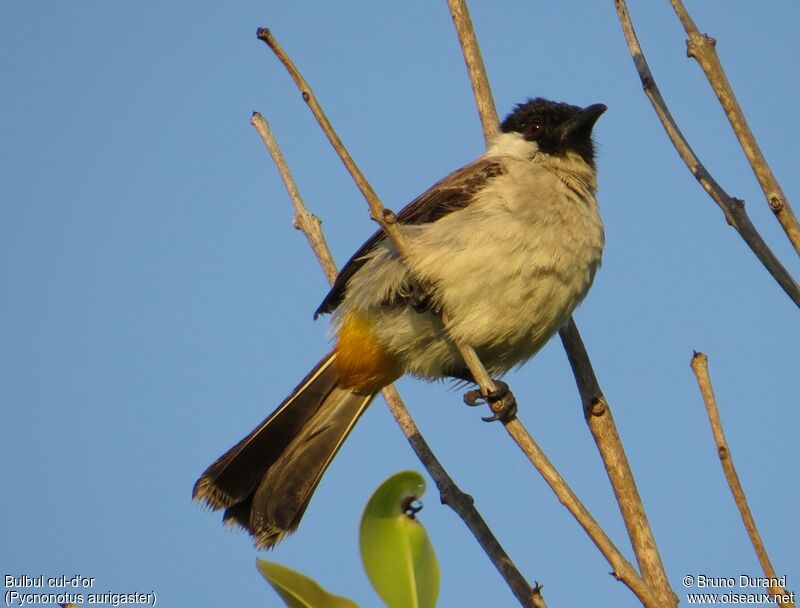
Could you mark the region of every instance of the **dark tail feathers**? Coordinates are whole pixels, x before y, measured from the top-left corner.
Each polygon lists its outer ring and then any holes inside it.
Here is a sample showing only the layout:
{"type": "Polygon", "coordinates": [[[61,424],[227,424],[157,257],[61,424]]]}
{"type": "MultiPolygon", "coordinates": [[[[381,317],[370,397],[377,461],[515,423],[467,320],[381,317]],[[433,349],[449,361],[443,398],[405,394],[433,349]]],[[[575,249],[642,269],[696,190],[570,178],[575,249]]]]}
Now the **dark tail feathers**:
{"type": "Polygon", "coordinates": [[[215,510],[225,508],[223,521],[239,524],[251,534],[257,547],[266,548],[274,546],[287,534],[296,529],[319,481],[351,430],[374,396],[355,393],[339,386],[339,378],[333,365],[336,353],[329,353],[303,380],[279,407],[249,434],[210,466],[195,483],[193,499],[204,503],[215,510]]]}

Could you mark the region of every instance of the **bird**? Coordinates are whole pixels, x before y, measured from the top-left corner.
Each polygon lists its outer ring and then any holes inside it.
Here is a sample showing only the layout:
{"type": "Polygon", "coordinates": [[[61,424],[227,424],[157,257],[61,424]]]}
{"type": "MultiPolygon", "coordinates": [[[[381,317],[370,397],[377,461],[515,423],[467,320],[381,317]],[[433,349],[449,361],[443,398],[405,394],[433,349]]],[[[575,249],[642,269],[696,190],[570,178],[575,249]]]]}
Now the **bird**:
{"type": "MultiPolygon", "coordinates": [[[[381,230],[374,233],[346,263],[313,316],[331,313],[336,343],[280,405],[250,433],[208,467],[193,487],[193,499],[214,510],[224,509],[223,522],[244,527],[258,549],[271,548],[296,529],[326,469],[376,393],[405,374],[429,380],[451,379],[475,383],[455,344],[471,345],[492,376],[497,378],[531,358],[567,321],[588,293],[601,262],[605,239],[596,196],[597,178],[592,128],[607,108],[602,103],[582,107],[536,97],[514,106],[481,156],[434,184],[397,214],[397,224],[410,248],[404,258],[381,230]]],[[[490,402],[506,397],[506,385],[500,383],[490,402]]],[[[516,405],[510,406],[499,417],[513,417],[516,405]]]]}

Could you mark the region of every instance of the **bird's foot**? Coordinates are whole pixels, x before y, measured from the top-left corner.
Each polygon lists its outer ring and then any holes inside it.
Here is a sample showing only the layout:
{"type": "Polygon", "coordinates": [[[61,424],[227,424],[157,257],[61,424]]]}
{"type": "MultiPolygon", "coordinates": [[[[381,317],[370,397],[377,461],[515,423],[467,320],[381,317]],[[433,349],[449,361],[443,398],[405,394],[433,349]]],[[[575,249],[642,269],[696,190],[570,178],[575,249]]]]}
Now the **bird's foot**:
{"type": "Polygon", "coordinates": [[[472,407],[487,404],[493,413],[491,416],[481,418],[486,422],[498,421],[507,422],[515,418],[517,411],[517,403],[513,394],[506,383],[495,379],[496,390],[485,394],[479,389],[472,390],[465,393],[463,397],[465,404],[472,407]]]}

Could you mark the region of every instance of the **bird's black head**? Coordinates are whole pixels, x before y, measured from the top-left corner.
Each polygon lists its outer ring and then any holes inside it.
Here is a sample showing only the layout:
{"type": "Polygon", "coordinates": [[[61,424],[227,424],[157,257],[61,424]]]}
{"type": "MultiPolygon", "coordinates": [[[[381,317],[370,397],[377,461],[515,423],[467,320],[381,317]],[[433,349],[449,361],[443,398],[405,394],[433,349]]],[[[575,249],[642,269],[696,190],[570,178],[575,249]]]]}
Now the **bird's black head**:
{"type": "Polygon", "coordinates": [[[500,127],[503,132],[518,132],[527,140],[537,143],[540,150],[546,153],[560,156],[571,150],[581,156],[589,165],[594,166],[594,146],[591,135],[594,124],[599,117],[607,108],[601,103],[582,108],[564,103],[554,102],[539,97],[518,105],[506,118],[500,127]]]}

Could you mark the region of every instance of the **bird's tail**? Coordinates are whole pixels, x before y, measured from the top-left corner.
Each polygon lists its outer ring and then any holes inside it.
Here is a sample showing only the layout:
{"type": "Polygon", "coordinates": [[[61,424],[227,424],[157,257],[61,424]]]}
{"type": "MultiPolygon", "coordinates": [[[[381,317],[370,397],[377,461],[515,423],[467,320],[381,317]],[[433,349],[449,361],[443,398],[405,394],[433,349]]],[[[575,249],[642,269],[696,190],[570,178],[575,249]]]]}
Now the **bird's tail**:
{"type": "Polygon", "coordinates": [[[204,503],[213,509],[225,509],[224,521],[238,524],[248,530],[259,548],[273,547],[287,534],[295,530],[322,476],[351,430],[375,395],[356,392],[343,386],[334,365],[336,353],[332,352],[321,360],[278,408],[249,434],[210,466],[195,483],[192,499],[204,503]]]}

